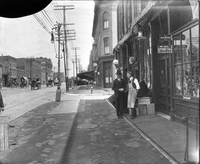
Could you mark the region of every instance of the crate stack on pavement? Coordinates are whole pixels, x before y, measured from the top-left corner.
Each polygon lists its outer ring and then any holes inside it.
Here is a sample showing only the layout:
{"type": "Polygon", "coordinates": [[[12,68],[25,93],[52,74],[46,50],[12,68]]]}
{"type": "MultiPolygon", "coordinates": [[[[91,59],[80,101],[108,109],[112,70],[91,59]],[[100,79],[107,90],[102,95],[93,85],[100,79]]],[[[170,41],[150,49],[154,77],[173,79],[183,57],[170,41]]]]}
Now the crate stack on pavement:
{"type": "Polygon", "coordinates": [[[149,97],[142,97],[138,98],[138,103],[137,108],[138,106],[138,111],[139,115],[150,115],[155,114],[155,107],[154,103],[151,103],[151,98],[149,97]]]}

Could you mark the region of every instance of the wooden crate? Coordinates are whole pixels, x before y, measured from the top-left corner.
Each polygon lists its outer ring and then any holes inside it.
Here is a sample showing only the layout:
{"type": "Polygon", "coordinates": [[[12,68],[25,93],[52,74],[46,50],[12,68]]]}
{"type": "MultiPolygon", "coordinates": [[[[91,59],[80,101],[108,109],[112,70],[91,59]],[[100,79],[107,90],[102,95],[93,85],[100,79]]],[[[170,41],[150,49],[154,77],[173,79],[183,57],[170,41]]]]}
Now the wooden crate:
{"type": "Polygon", "coordinates": [[[139,115],[146,115],[147,113],[147,108],[146,104],[138,104],[139,115]]]}
{"type": "Polygon", "coordinates": [[[155,106],[152,102],[152,104],[138,104],[139,115],[151,115],[155,114],[155,106]]]}
{"type": "Polygon", "coordinates": [[[155,107],[154,103],[149,104],[145,105],[147,106],[147,114],[150,115],[152,114],[153,116],[155,113],[155,107]]]}
{"type": "Polygon", "coordinates": [[[150,104],[151,102],[151,101],[150,97],[140,97],[142,98],[138,98],[138,104],[150,104]]]}

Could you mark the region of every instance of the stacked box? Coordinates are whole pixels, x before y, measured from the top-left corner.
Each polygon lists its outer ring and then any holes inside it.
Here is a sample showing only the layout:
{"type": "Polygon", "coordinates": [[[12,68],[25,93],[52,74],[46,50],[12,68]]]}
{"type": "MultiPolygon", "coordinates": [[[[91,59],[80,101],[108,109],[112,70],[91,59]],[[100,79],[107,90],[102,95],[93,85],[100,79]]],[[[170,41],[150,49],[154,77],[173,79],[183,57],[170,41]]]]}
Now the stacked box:
{"type": "Polygon", "coordinates": [[[152,104],[147,104],[147,111],[148,115],[155,114],[155,107],[154,103],[150,103],[152,104]]]}
{"type": "Polygon", "coordinates": [[[138,98],[138,104],[150,104],[151,103],[150,98],[151,97],[140,97],[142,98],[138,98]]]}
{"type": "Polygon", "coordinates": [[[152,104],[138,104],[138,107],[139,115],[151,115],[155,114],[155,107],[154,103],[150,103],[152,104]]]}
{"type": "Polygon", "coordinates": [[[146,115],[147,113],[147,108],[146,104],[138,104],[139,114],[140,115],[146,115]]]}

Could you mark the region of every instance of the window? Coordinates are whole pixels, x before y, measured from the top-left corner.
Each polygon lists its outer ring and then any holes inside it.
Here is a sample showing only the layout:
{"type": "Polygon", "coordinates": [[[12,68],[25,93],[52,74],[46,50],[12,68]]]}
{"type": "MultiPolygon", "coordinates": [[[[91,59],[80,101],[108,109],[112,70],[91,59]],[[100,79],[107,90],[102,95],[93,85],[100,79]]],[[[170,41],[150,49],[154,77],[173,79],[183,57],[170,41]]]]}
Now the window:
{"type": "Polygon", "coordinates": [[[199,97],[199,83],[200,79],[199,68],[199,58],[198,54],[199,50],[198,43],[198,25],[195,26],[178,34],[173,37],[174,51],[174,72],[175,72],[174,76],[175,82],[174,80],[175,86],[175,94],[178,95],[190,97],[199,97]]]}
{"type": "Polygon", "coordinates": [[[104,12],[103,17],[103,29],[108,29],[109,27],[109,16],[108,12],[104,12]]]}
{"type": "Polygon", "coordinates": [[[104,53],[105,55],[109,55],[110,51],[109,50],[109,37],[105,37],[107,38],[104,38],[104,53]]]}

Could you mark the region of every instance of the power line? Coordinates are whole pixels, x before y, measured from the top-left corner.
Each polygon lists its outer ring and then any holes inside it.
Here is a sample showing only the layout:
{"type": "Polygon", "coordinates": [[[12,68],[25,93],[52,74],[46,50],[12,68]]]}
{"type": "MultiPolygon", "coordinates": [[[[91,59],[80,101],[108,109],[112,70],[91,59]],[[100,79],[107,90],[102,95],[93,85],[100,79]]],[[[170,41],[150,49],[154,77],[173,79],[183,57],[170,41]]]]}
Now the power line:
{"type": "Polygon", "coordinates": [[[50,34],[51,33],[50,30],[47,29],[47,28],[44,24],[38,17],[36,14],[33,14],[34,17],[43,28],[50,34]]]}
{"type": "Polygon", "coordinates": [[[54,26],[54,24],[50,17],[49,16],[46,12],[47,11],[43,10],[41,11],[44,16],[48,22],[49,22],[52,27],[54,26]]]}

